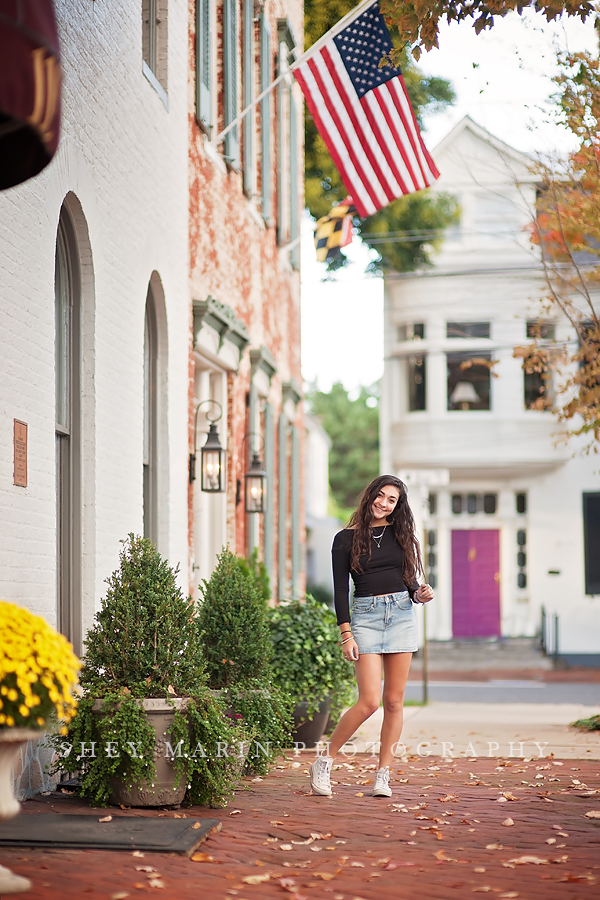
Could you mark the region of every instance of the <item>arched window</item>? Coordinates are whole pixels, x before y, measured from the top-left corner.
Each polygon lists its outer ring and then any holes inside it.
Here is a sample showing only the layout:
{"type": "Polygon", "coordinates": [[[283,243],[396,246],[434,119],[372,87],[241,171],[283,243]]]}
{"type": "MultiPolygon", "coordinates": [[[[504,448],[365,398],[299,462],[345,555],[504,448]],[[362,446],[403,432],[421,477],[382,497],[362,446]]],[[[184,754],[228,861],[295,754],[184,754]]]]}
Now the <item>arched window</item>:
{"type": "Polygon", "coordinates": [[[143,518],[144,536],[157,546],[158,540],[158,512],[157,419],[158,343],[156,310],[152,287],[149,288],[146,302],[144,340],[144,437],[143,460],[143,518]]]}
{"type": "Polygon", "coordinates": [[[60,218],[57,237],[55,269],[55,411],[56,461],[57,611],[58,628],[74,645],[76,652],[80,652],[81,642],[81,456],[80,448],[81,418],[81,284],[78,251],[73,224],[67,210],[64,206],[60,218]]]}

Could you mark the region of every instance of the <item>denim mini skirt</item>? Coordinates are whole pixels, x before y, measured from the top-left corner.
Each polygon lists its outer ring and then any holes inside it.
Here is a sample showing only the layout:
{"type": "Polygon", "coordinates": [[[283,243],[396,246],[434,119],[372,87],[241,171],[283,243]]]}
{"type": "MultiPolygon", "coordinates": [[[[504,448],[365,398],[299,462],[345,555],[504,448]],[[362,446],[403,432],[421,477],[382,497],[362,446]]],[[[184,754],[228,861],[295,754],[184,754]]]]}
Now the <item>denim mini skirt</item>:
{"type": "Polygon", "coordinates": [[[352,604],[351,629],[360,654],[376,653],[380,654],[391,653],[414,652],[418,649],[417,642],[416,614],[408,591],[379,596],[355,597],[352,604]]]}

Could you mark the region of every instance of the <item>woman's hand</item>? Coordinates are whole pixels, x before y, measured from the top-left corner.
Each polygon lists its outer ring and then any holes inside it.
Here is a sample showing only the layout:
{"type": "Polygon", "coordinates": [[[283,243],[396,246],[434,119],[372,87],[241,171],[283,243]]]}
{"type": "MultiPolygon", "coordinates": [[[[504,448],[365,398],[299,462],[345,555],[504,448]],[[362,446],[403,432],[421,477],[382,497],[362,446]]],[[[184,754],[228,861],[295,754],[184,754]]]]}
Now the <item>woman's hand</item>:
{"type": "Polygon", "coordinates": [[[344,642],[342,649],[345,660],[350,661],[357,661],[359,657],[359,653],[358,648],[356,641],[352,638],[344,642]]]}
{"type": "Polygon", "coordinates": [[[417,602],[422,603],[426,603],[434,598],[434,594],[433,590],[429,584],[422,584],[417,590],[414,595],[417,602]]]}

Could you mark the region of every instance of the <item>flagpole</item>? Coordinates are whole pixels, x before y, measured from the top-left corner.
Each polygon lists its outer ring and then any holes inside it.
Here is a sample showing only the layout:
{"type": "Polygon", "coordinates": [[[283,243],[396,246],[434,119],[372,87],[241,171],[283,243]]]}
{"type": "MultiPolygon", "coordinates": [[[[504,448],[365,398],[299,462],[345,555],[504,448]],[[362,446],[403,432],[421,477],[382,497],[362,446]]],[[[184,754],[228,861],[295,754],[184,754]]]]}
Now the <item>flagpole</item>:
{"type": "Polygon", "coordinates": [[[282,73],[233,119],[215,138],[215,143],[220,143],[225,136],[244,119],[253,108],[259,103],[291,72],[297,68],[326,43],[342,31],[369,6],[374,5],[377,0],[363,0],[359,5],[348,13],[294,62],[289,69],[282,73]]]}

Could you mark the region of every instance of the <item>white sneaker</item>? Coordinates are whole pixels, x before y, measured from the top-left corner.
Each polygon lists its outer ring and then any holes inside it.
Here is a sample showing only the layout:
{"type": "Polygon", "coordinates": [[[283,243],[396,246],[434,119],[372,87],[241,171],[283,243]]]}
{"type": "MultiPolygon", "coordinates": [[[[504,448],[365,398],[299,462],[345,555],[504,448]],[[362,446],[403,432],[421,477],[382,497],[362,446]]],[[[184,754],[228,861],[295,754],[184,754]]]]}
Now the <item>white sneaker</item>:
{"type": "Polygon", "coordinates": [[[376,797],[392,797],[392,791],[389,785],[389,767],[382,767],[376,773],[372,795],[376,797]]]}
{"type": "Polygon", "coordinates": [[[330,796],[332,793],[330,779],[331,768],[333,763],[333,758],[329,757],[319,756],[310,767],[310,781],[312,790],[314,794],[325,796],[330,796]]]}

